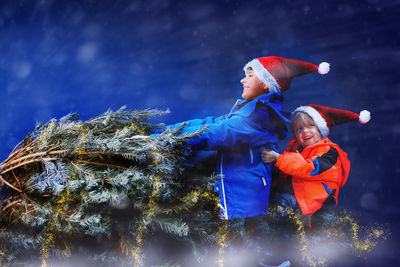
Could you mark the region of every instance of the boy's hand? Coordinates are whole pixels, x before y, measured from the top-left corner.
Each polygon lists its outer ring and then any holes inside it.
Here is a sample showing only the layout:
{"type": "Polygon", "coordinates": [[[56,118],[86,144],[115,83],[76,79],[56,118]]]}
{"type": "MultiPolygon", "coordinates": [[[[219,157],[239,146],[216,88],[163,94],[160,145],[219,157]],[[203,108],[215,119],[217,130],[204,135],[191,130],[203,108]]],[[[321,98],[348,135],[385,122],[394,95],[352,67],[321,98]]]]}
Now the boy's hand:
{"type": "Polygon", "coordinates": [[[271,163],[277,161],[280,154],[270,149],[267,149],[263,148],[261,153],[261,157],[264,163],[271,163]]]}

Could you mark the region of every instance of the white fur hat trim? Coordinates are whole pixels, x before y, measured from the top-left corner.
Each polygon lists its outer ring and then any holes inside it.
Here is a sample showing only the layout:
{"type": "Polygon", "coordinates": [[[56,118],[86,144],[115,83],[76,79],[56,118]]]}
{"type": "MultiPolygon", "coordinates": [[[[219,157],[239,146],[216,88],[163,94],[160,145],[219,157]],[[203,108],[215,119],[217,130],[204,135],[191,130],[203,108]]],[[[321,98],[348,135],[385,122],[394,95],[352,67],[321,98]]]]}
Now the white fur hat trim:
{"type": "Polygon", "coordinates": [[[364,110],[360,112],[359,118],[359,122],[363,124],[368,123],[370,120],[371,119],[370,112],[366,110],[364,110]]]}
{"type": "Polygon", "coordinates": [[[329,129],[326,122],[319,112],[315,109],[309,106],[301,106],[297,108],[292,112],[292,115],[297,112],[303,112],[309,115],[314,121],[320,132],[322,136],[323,137],[327,137],[329,134],[329,129]]]}
{"type": "Polygon", "coordinates": [[[254,71],[255,73],[262,83],[263,83],[268,86],[270,92],[274,92],[278,93],[281,92],[281,89],[277,82],[270,72],[266,69],[264,67],[260,62],[258,59],[253,59],[244,66],[243,70],[246,72],[246,71],[250,66],[254,71]]]}
{"type": "Polygon", "coordinates": [[[327,74],[330,70],[330,64],[326,62],[323,62],[319,64],[318,71],[319,74],[327,74]]]}

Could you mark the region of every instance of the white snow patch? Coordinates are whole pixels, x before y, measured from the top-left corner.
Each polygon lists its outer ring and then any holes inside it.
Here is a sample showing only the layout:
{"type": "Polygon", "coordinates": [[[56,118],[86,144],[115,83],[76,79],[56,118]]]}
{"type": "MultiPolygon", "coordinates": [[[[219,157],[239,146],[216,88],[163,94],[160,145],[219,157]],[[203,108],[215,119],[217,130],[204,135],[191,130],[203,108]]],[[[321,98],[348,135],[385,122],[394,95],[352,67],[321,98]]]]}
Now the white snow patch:
{"type": "Polygon", "coordinates": [[[304,15],[308,15],[311,9],[309,5],[305,5],[303,9],[304,11],[304,15]]]}
{"type": "Polygon", "coordinates": [[[395,135],[400,134],[400,124],[394,124],[392,128],[394,136],[395,135]]]}
{"type": "Polygon", "coordinates": [[[74,8],[78,10],[73,11],[75,12],[70,16],[69,22],[73,25],[77,25],[81,23],[84,19],[85,15],[83,11],[76,7],[74,8]]]}
{"type": "Polygon", "coordinates": [[[96,57],[98,53],[98,44],[93,42],[88,42],[84,44],[78,49],[77,56],[77,60],[81,62],[86,63],[90,61],[96,57]]]}
{"type": "Polygon", "coordinates": [[[138,2],[134,2],[131,4],[126,8],[125,7],[124,13],[128,13],[140,11],[141,9],[141,7],[139,3],[138,2]]]}
{"type": "Polygon", "coordinates": [[[130,203],[130,199],[124,194],[120,194],[122,195],[112,195],[112,197],[110,205],[115,208],[118,209],[124,209],[128,207],[130,203]]]}
{"type": "Polygon", "coordinates": [[[370,183],[370,188],[373,190],[377,191],[381,189],[383,185],[381,181],[379,180],[375,180],[371,182],[370,183]]]}
{"type": "Polygon", "coordinates": [[[343,16],[344,17],[350,17],[354,16],[355,10],[354,12],[354,8],[350,5],[347,4],[343,5],[339,5],[338,11],[339,9],[339,15],[343,16]]]}
{"type": "Polygon", "coordinates": [[[201,4],[196,6],[190,5],[188,5],[188,7],[185,11],[187,14],[189,19],[192,20],[200,20],[204,19],[211,18],[211,16],[215,11],[215,7],[214,7],[211,5],[207,5],[203,3],[201,4]]]}
{"type": "Polygon", "coordinates": [[[142,71],[143,69],[143,65],[138,62],[135,62],[130,65],[130,70],[132,74],[135,74],[142,71]]]}
{"type": "Polygon", "coordinates": [[[191,85],[188,85],[188,84],[182,86],[179,91],[179,95],[182,99],[187,100],[194,101],[198,99],[199,95],[199,90],[193,87],[195,86],[191,85]]]}
{"type": "Polygon", "coordinates": [[[18,78],[23,79],[27,78],[30,74],[32,69],[31,64],[28,62],[16,62],[13,68],[14,73],[18,78]]]}
{"type": "MultiPolygon", "coordinates": [[[[167,103],[166,99],[160,95],[158,95],[152,94],[152,95],[141,100],[144,100],[144,106],[150,108],[159,108],[163,106],[167,103]]],[[[148,95],[150,95],[149,93],[148,95]]]]}
{"type": "Polygon", "coordinates": [[[66,55],[62,53],[59,53],[57,54],[53,57],[52,57],[51,61],[53,65],[58,66],[62,65],[65,61],[67,57],[66,55]]]}
{"type": "Polygon", "coordinates": [[[18,88],[16,84],[15,83],[11,83],[7,85],[7,94],[9,95],[13,93],[17,92],[18,88]]]}
{"type": "Polygon", "coordinates": [[[83,33],[82,31],[83,36],[91,38],[95,37],[100,34],[101,28],[99,25],[95,24],[91,24],[87,26],[83,29],[83,33]]]}
{"type": "Polygon", "coordinates": [[[365,193],[361,196],[360,201],[361,207],[368,210],[377,210],[378,208],[378,200],[375,194],[370,192],[366,193],[365,193]]]}

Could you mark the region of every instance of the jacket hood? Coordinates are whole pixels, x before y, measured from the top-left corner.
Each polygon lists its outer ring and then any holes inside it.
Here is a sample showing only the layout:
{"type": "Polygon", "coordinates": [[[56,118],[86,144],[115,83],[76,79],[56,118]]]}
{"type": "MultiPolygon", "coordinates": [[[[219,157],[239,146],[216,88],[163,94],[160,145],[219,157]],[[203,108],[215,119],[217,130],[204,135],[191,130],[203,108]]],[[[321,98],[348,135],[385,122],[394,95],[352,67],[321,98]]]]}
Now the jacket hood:
{"type": "MultiPolygon", "coordinates": [[[[279,119],[288,124],[290,121],[291,114],[287,112],[283,111],[283,104],[282,106],[283,99],[283,95],[280,93],[271,92],[273,93],[264,94],[250,101],[241,108],[240,109],[240,115],[248,117],[255,110],[257,105],[264,105],[272,109],[279,119]]],[[[239,99],[236,103],[232,110],[231,114],[238,113],[237,106],[246,103],[247,101],[243,99],[239,99]]]]}

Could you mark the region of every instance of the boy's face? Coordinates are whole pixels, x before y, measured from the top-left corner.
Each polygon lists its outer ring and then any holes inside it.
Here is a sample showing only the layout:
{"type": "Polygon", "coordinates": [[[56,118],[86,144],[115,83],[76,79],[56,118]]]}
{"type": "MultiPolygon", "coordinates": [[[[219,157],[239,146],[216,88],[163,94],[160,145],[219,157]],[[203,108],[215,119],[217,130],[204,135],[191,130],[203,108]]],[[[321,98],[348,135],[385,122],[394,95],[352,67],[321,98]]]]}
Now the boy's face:
{"type": "Polygon", "coordinates": [[[293,129],[293,133],[296,139],[300,146],[304,148],[308,146],[312,145],[316,143],[322,139],[320,132],[318,128],[313,121],[311,121],[305,124],[303,123],[295,124],[295,126],[293,129]]]}
{"type": "Polygon", "coordinates": [[[242,98],[249,101],[254,99],[261,95],[269,92],[268,87],[259,80],[254,71],[250,68],[248,69],[247,69],[245,73],[245,77],[240,81],[243,85],[243,89],[242,98]]]}

